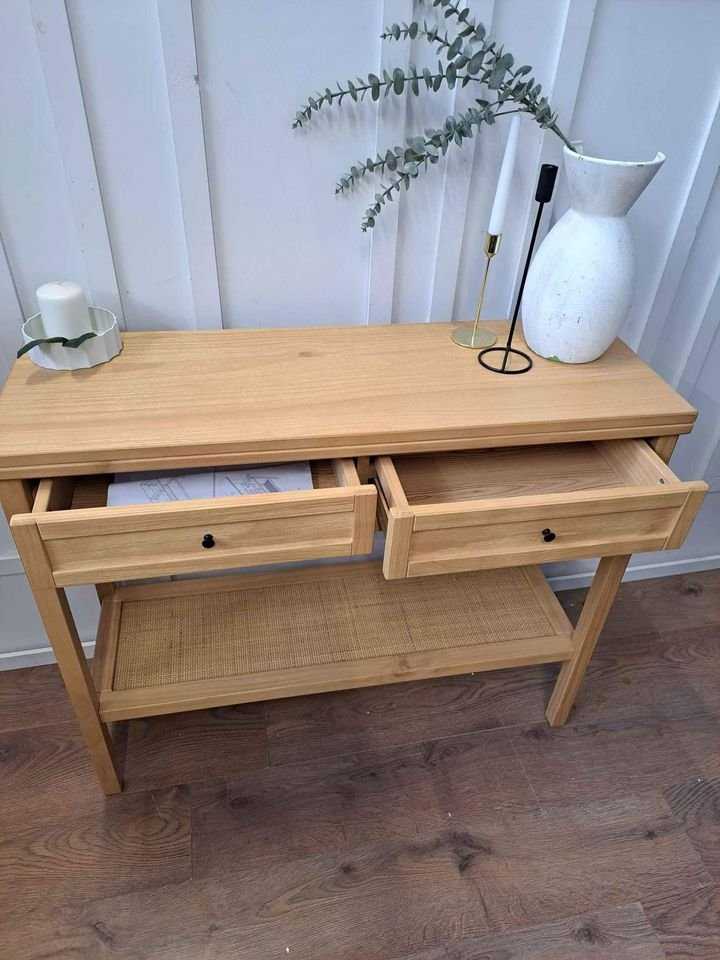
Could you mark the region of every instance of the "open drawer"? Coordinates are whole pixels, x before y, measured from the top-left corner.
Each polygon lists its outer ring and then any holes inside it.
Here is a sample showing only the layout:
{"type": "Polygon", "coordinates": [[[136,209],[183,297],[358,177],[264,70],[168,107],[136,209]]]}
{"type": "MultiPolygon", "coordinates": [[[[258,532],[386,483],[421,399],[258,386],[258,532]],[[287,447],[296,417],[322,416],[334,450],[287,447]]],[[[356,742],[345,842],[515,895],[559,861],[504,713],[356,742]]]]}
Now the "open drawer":
{"type": "Polygon", "coordinates": [[[643,439],[605,441],[394,457],[378,457],[375,462],[379,493],[379,517],[387,535],[383,572],[388,579],[549,562],[574,558],[616,555],[680,547],[708,489],[703,482],[681,482],[643,439]]]}
{"type": "Polygon", "coordinates": [[[313,490],[111,507],[106,506],[108,478],[88,477],[42,480],[39,485],[32,514],[15,516],[12,524],[35,524],[57,586],[105,582],[310,559],[371,553],[375,525],[376,487],[361,484],[353,460],[312,461],[313,490]]]}

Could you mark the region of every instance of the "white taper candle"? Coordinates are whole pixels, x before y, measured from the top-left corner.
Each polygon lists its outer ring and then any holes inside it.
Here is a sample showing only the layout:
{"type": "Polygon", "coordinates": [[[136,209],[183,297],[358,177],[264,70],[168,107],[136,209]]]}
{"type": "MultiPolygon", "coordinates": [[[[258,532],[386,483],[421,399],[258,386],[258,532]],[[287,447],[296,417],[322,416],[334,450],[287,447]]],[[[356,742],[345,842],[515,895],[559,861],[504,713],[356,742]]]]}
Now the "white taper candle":
{"type": "Polygon", "coordinates": [[[45,283],[37,289],[36,296],[43,323],[45,337],[65,337],[71,340],[93,329],[85,296],[79,284],[71,281],[61,281],[45,283]]]}
{"type": "Polygon", "coordinates": [[[496,189],[496,193],[491,213],[488,233],[495,235],[502,235],[517,150],[520,122],[520,117],[516,114],[512,118],[504,155],[496,189]]]}

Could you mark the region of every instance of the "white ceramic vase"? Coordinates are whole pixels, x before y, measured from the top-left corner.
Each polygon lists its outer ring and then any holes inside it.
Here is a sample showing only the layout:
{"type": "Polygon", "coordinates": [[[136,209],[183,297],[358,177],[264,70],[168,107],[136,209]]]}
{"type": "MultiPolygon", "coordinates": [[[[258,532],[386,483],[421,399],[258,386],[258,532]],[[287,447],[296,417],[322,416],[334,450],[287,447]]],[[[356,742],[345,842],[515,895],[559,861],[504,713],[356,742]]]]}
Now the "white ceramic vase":
{"type": "Polygon", "coordinates": [[[564,147],[564,162],[572,205],[551,230],[539,248],[529,270],[522,307],[524,337],[532,351],[543,357],[569,363],[582,363],[595,360],[607,350],[617,335],[628,313],[632,300],[635,268],[633,240],[626,214],[666,160],[661,152],[652,161],[640,162],[611,161],[577,154],[564,147]]]}

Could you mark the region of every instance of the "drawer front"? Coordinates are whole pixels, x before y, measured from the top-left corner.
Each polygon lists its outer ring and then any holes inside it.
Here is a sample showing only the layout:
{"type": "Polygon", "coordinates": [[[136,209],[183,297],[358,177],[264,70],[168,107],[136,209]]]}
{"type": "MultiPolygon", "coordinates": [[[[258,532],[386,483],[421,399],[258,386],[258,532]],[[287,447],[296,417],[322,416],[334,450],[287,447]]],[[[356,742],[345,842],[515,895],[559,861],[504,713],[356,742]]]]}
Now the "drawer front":
{"type": "Polygon", "coordinates": [[[477,570],[668,549],[681,546],[707,489],[704,483],[683,483],[666,473],[659,486],[634,486],[448,503],[413,505],[408,502],[400,480],[388,458],[378,466],[380,525],[386,529],[385,576],[390,579],[477,570]]]}
{"type": "Polygon", "coordinates": [[[306,491],[125,507],[74,509],[28,515],[20,520],[35,522],[57,585],[62,586],[217,570],[274,563],[371,553],[375,522],[376,492],[373,486],[360,484],[355,473],[338,469],[338,478],[356,484],[306,491]]]}
{"type": "MultiPolygon", "coordinates": [[[[422,516],[416,518],[408,556],[407,577],[548,562],[588,557],[619,555],[664,549],[678,523],[686,495],[658,497],[664,504],[645,505],[620,511],[616,502],[597,501],[595,511],[570,514],[573,505],[564,504],[562,511],[549,509],[542,513],[533,510],[531,518],[524,519],[522,510],[512,518],[488,522],[459,526],[454,525],[452,516],[449,525],[425,530],[422,516]]],[[[442,521],[434,517],[433,525],[442,521]]]]}

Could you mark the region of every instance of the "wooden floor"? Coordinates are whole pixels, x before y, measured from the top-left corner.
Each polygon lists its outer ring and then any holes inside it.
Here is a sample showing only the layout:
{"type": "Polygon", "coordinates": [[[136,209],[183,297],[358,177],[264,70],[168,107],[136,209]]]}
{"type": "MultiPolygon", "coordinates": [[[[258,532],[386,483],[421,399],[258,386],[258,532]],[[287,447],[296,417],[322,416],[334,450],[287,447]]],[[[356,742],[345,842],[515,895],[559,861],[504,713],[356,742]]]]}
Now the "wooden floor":
{"type": "MultiPolygon", "coordinates": [[[[624,585],[569,726],[551,731],[542,720],[555,669],[542,667],[326,695],[129,723],[116,731],[126,751],[127,793],[106,801],[100,794],[54,667],[0,673],[0,958],[70,960],[284,960],[658,960],[662,958],[720,958],[720,575],[719,571],[624,585]]],[[[576,615],[582,593],[564,593],[562,602],[576,615]]]]}

